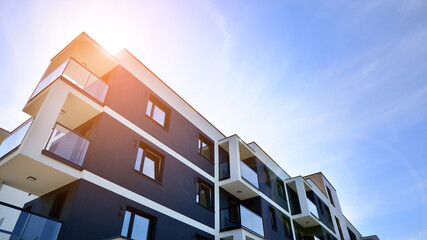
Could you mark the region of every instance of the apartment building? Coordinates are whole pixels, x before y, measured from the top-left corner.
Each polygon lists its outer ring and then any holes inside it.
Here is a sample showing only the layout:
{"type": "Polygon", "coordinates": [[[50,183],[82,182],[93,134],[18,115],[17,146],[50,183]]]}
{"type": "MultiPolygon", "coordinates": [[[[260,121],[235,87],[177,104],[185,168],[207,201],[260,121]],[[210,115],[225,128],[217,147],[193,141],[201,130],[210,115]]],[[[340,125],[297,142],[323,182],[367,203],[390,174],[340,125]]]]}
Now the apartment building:
{"type": "Polygon", "coordinates": [[[224,240],[299,239],[346,240],[365,239],[342,213],[336,190],[322,173],[291,177],[254,142],[247,143],[237,135],[226,136],[201,115],[128,51],[123,50],[114,56],[110,54],[86,34],[82,33],[54,57],[22,110],[32,117],[11,132],[1,130],[0,163],[0,183],[39,197],[17,207],[13,201],[0,203],[0,239],[163,239],[224,240]]]}

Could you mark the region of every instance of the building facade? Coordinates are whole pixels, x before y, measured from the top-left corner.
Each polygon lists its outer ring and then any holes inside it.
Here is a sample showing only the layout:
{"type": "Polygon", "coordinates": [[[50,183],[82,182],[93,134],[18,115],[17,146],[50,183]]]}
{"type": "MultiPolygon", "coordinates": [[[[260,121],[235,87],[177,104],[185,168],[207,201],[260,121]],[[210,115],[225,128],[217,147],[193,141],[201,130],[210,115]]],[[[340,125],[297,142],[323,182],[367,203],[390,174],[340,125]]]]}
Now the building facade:
{"type": "Polygon", "coordinates": [[[254,142],[246,143],[237,135],[225,136],[155,75],[128,51],[123,50],[115,56],[111,55],[86,34],[82,33],[52,59],[44,74],[22,110],[32,117],[10,133],[2,131],[3,140],[0,149],[0,183],[39,196],[22,206],[15,206],[13,202],[0,202],[0,239],[135,239],[254,240],[267,239],[344,240],[364,239],[354,226],[343,216],[336,190],[322,173],[304,176],[291,177],[254,142]]]}

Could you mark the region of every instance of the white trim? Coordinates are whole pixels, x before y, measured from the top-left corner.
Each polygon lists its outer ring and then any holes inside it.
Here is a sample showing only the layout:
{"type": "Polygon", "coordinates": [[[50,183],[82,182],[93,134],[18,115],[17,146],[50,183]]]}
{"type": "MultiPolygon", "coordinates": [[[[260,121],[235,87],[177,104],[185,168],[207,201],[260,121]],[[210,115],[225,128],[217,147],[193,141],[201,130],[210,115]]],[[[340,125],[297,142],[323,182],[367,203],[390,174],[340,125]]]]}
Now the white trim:
{"type": "Polygon", "coordinates": [[[104,107],[104,112],[106,113],[121,123],[135,132],[166,152],[192,169],[202,175],[206,178],[212,182],[215,182],[215,178],[200,168],[196,165],[179,154],[154,137],[149,134],[116,112],[107,106],[104,107]]]}
{"type": "Polygon", "coordinates": [[[173,218],[184,223],[199,229],[210,234],[215,235],[215,229],[205,225],[193,219],[175,211],[149,199],[127,189],[112,182],[98,176],[86,170],[82,170],[82,178],[105,189],[127,198],[147,207],[152,209],[165,215],[173,218]]]}

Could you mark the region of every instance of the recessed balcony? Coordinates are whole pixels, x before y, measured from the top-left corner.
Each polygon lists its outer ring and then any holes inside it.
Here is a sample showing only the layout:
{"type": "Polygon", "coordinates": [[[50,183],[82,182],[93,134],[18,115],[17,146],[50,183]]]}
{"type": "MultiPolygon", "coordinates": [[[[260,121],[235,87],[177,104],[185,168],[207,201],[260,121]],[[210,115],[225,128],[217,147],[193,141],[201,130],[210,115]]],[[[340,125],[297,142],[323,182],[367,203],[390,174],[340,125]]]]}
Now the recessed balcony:
{"type": "Polygon", "coordinates": [[[86,152],[89,146],[89,141],[83,136],[59,123],[54,123],[53,128],[43,122],[36,122],[37,119],[31,118],[15,130],[4,140],[0,146],[0,179],[6,184],[10,186],[35,195],[40,196],[80,178],[83,164],[86,152]]]}
{"type": "Polygon", "coordinates": [[[261,238],[265,237],[264,236],[263,223],[262,217],[255,213],[250,210],[242,205],[232,206],[234,207],[225,208],[220,210],[220,215],[221,231],[227,231],[241,228],[254,234],[261,238]]]}
{"type": "Polygon", "coordinates": [[[62,225],[62,222],[55,219],[44,216],[0,201],[0,239],[35,239],[52,240],[56,240],[62,225]]]}
{"type": "MultiPolygon", "coordinates": [[[[82,112],[82,113],[89,112],[96,110],[99,112],[103,105],[108,89],[108,85],[89,70],[81,64],[72,58],[69,58],[47,76],[40,81],[23,110],[25,112],[32,116],[36,116],[44,104],[49,93],[55,86],[57,82],[63,82],[69,89],[62,90],[61,94],[66,95],[63,97],[67,97],[67,101],[63,106],[67,112],[73,111],[77,113],[82,112]]],[[[66,88],[65,86],[61,88],[66,88]]]]}
{"type": "Polygon", "coordinates": [[[241,200],[258,197],[259,185],[258,175],[256,171],[257,167],[254,151],[237,136],[235,135],[219,141],[220,157],[219,161],[220,179],[219,185],[228,192],[241,200]]]}
{"type": "Polygon", "coordinates": [[[53,129],[46,146],[42,153],[65,163],[78,169],[82,169],[81,167],[83,163],[84,158],[89,145],[89,141],[85,138],[62,125],[57,123],[53,129]]]}

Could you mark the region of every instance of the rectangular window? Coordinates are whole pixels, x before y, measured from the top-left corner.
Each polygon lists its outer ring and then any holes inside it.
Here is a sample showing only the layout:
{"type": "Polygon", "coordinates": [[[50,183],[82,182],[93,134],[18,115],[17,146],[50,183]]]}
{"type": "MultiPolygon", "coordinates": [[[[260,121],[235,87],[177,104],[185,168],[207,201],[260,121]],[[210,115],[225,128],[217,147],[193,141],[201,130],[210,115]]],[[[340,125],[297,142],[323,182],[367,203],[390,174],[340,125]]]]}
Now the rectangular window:
{"type": "Polygon", "coordinates": [[[292,239],[292,231],[290,223],[288,218],[283,215],[282,216],[282,222],[284,229],[285,237],[287,238],[284,238],[289,240],[292,239]]]}
{"type": "Polygon", "coordinates": [[[266,169],[268,168],[264,166],[265,179],[267,187],[271,188],[271,184],[270,173],[268,169],[266,169]]]}
{"type": "Polygon", "coordinates": [[[198,147],[198,151],[202,156],[208,160],[213,163],[213,143],[204,136],[203,135],[199,133],[198,147]]]}
{"type": "Polygon", "coordinates": [[[162,126],[167,129],[169,125],[169,120],[170,110],[162,103],[153,96],[151,94],[147,105],[146,111],[146,115],[162,126]]]}
{"type": "Polygon", "coordinates": [[[209,209],[213,210],[213,188],[211,185],[204,181],[200,179],[198,179],[197,184],[197,189],[196,202],[202,206],[203,206],[209,209]]]}
{"type": "Polygon", "coordinates": [[[347,229],[350,236],[350,239],[353,240],[357,240],[357,238],[355,234],[348,228],[347,229]]]}
{"type": "Polygon", "coordinates": [[[286,200],[286,195],[284,187],[284,183],[281,179],[277,178],[276,179],[278,191],[279,196],[285,200],[286,200]]]}
{"type": "Polygon", "coordinates": [[[138,239],[145,240],[150,239],[150,231],[152,227],[153,223],[152,222],[154,221],[152,217],[145,214],[135,213],[136,212],[130,210],[126,210],[122,227],[121,235],[130,239],[138,239]]]}
{"type": "Polygon", "coordinates": [[[328,194],[331,204],[335,207],[334,201],[330,190],[328,187],[326,187],[327,189],[328,194]]]}
{"type": "Polygon", "coordinates": [[[340,235],[340,239],[343,240],[344,240],[344,238],[340,223],[339,219],[335,216],[335,218],[337,225],[338,230],[340,235]]]}
{"type": "Polygon", "coordinates": [[[146,176],[154,180],[159,181],[161,180],[161,169],[162,161],[164,158],[163,156],[151,149],[150,149],[146,146],[140,146],[138,149],[136,162],[135,165],[135,170],[136,170],[146,176]]]}
{"type": "Polygon", "coordinates": [[[271,207],[269,207],[269,213],[271,221],[272,229],[277,231],[277,223],[275,214],[275,210],[271,207]]]}

